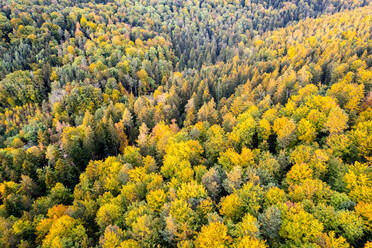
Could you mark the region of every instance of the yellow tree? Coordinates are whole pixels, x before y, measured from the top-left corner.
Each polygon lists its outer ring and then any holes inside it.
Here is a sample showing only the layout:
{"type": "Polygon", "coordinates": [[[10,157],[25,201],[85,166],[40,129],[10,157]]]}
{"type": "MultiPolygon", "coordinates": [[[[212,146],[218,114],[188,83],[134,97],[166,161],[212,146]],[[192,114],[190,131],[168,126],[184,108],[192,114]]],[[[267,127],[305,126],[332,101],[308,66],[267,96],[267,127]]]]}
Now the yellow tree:
{"type": "Polygon", "coordinates": [[[286,118],[288,117],[282,117],[277,119],[274,122],[273,129],[276,134],[277,134],[278,138],[278,142],[280,146],[284,148],[291,144],[289,143],[295,139],[296,123],[291,119],[286,118]]]}
{"type": "Polygon", "coordinates": [[[335,248],[348,248],[351,246],[347,242],[345,238],[341,236],[337,237],[334,231],[332,231],[327,234],[325,233],[321,234],[321,235],[318,242],[317,243],[322,246],[320,247],[335,248]]]}
{"type": "Polygon", "coordinates": [[[213,222],[208,225],[202,227],[200,232],[195,242],[195,246],[198,248],[209,248],[213,247],[216,248],[220,248],[229,247],[230,243],[231,243],[232,239],[228,234],[227,232],[227,228],[223,223],[217,222],[213,222]]]}
{"type": "Polygon", "coordinates": [[[344,131],[347,127],[348,118],[347,114],[343,112],[341,108],[337,107],[332,109],[329,114],[327,120],[325,124],[325,129],[331,133],[331,134],[340,133],[344,131]]]}
{"type": "Polygon", "coordinates": [[[266,248],[268,247],[265,242],[265,241],[252,237],[246,236],[242,238],[234,245],[234,248],[266,248]]]}
{"type": "Polygon", "coordinates": [[[321,234],[323,230],[323,224],[313,217],[314,216],[306,212],[300,207],[294,207],[289,209],[284,218],[281,228],[279,232],[280,236],[286,239],[292,240],[296,245],[299,245],[310,242],[314,242],[318,239],[321,234]]]}
{"type": "Polygon", "coordinates": [[[311,143],[314,139],[316,136],[316,130],[313,126],[312,123],[305,119],[301,119],[299,123],[298,124],[297,135],[298,133],[298,139],[307,143],[311,143]]]}
{"type": "Polygon", "coordinates": [[[258,237],[259,235],[259,227],[257,219],[253,216],[248,213],[242,218],[242,221],[237,224],[236,227],[236,231],[235,235],[238,237],[250,236],[251,237],[258,237]]]}
{"type": "Polygon", "coordinates": [[[242,215],[244,210],[244,204],[236,192],[225,197],[221,199],[221,205],[220,214],[234,221],[238,220],[242,215]]]}
{"type": "Polygon", "coordinates": [[[42,243],[42,248],[53,248],[58,247],[62,248],[75,247],[88,247],[88,237],[86,233],[83,225],[77,220],[69,216],[65,215],[52,222],[53,223],[47,235],[42,243]]]}
{"type": "Polygon", "coordinates": [[[344,181],[349,192],[349,195],[353,201],[357,202],[361,201],[366,202],[372,202],[372,186],[370,166],[366,163],[354,162],[356,163],[352,165],[348,165],[349,169],[348,173],[346,173],[344,177],[344,181]]]}
{"type": "Polygon", "coordinates": [[[148,204],[151,209],[155,211],[160,212],[161,209],[166,201],[166,196],[165,192],[161,189],[160,189],[149,192],[146,196],[146,199],[148,204]]]}

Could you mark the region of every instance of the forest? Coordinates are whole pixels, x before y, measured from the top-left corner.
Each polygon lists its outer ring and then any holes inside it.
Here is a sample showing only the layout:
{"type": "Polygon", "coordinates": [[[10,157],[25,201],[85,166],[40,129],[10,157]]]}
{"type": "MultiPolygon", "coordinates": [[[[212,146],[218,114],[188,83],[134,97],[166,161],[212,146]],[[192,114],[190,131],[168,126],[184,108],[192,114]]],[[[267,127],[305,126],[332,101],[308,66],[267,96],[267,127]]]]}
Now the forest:
{"type": "Polygon", "coordinates": [[[372,0],[28,0],[0,0],[0,248],[225,248],[372,248],[372,0]]]}

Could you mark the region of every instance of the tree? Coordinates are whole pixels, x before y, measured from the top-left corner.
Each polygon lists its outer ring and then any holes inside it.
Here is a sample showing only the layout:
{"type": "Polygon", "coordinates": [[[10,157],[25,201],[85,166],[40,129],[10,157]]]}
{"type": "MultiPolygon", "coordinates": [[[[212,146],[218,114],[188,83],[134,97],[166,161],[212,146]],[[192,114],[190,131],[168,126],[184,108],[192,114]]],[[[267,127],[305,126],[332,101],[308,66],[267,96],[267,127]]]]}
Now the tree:
{"type": "Polygon", "coordinates": [[[85,230],[84,226],[77,220],[67,215],[63,215],[52,223],[51,227],[48,233],[42,243],[42,248],[63,247],[88,247],[89,243],[88,242],[88,237],[85,230]]]}
{"type": "Polygon", "coordinates": [[[214,124],[218,122],[219,117],[217,112],[215,108],[216,106],[215,101],[214,103],[213,97],[208,103],[204,103],[203,105],[198,112],[197,116],[199,121],[206,121],[210,123],[210,124],[214,124]]]}
{"type": "Polygon", "coordinates": [[[345,237],[351,242],[353,243],[360,239],[363,235],[365,228],[364,224],[362,219],[353,212],[345,210],[344,210],[337,212],[337,218],[336,218],[338,226],[337,231],[337,232],[345,237]]]}
{"type": "Polygon", "coordinates": [[[279,145],[283,148],[285,148],[290,145],[290,144],[295,138],[296,125],[294,121],[285,117],[280,117],[282,118],[279,118],[274,121],[273,130],[277,135],[278,137],[278,141],[279,145]]]}
{"type": "Polygon", "coordinates": [[[359,202],[355,208],[355,210],[356,214],[362,218],[366,227],[366,228],[370,233],[372,229],[372,203],[369,203],[359,202]]]}
{"type": "Polygon", "coordinates": [[[161,209],[166,201],[166,195],[164,191],[160,189],[149,192],[146,196],[146,199],[148,204],[151,209],[157,212],[160,212],[161,210],[161,209]]]}
{"type": "Polygon", "coordinates": [[[323,224],[316,219],[310,214],[304,211],[300,206],[296,208],[290,208],[284,217],[282,225],[279,232],[280,236],[287,239],[292,240],[296,245],[300,245],[309,242],[314,242],[318,239],[321,234],[323,230],[323,224]]]}
{"type": "Polygon", "coordinates": [[[17,240],[15,234],[12,229],[12,222],[10,222],[10,220],[5,218],[1,216],[0,219],[0,234],[1,234],[0,239],[0,243],[3,247],[7,248],[17,244],[17,240]]]}
{"type": "Polygon", "coordinates": [[[237,224],[236,227],[236,231],[235,235],[238,237],[250,236],[251,237],[259,237],[259,229],[258,222],[256,218],[249,214],[246,214],[242,219],[242,221],[237,224]]]}
{"type": "Polygon", "coordinates": [[[335,248],[341,247],[339,248],[348,248],[350,247],[349,243],[347,243],[346,239],[341,236],[340,237],[336,237],[335,232],[332,231],[327,234],[322,234],[318,242],[317,242],[320,246],[324,247],[335,248]]]}
{"type": "Polygon", "coordinates": [[[299,184],[293,185],[290,186],[288,195],[292,202],[300,202],[306,200],[310,200],[317,204],[325,201],[329,198],[331,190],[327,184],[320,180],[316,180],[306,179],[306,180],[299,184]]]}
{"type": "Polygon", "coordinates": [[[233,141],[238,147],[246,146],[247,147],[252,147],[253,137],[254,136],[256,132],[256,128],[257,124],[253,117],[249,116],[245,118],[238,118],[238,123],[233,129],[229,136],[229,140],[233,141]]]}
{"type": "Polygon", "coordinates": [[[5,107],[27,104],[28,103],[38,103],[45,98],[45,90],[43,84],[38,77],[34,77],[34,79],[29,71],[15,71],[15,72],[8,74],[4,79],[0,81],[0,106],[5,107]]]}
{"type": "Polygon", "coordinates": [[[240,197],[243,202],[244,206],[244,211],[249,213],[255,216],[257,216],[262,204],[263,198],[263,189],[258,185],[256,185],[251,182],[247,182],[247,183],[243,185],[239,192],[238,192],[240,197]]]}
{"type": "Polygon", "coordinates": [[[203,248],[216,247],[220,248],[223,247],[228,247],[231,241],[231,237],[227,234],[227,228],[223,223],[217,222],[213,222],[206,226],[202,226],[201,230],[197,237],[195,242],[197,247],[203,248]]]}
{"type": "Polygon", "coordinates": [[[363,98],[364,94],[364,85],[362,84],[358,85],[345,82],[338,82],[340,83],[333,84],[329,91],[327,93],[331,96],[335,97],[341,107],[346,109],[350,112],[353,112],[358,111],[360,103],[363,98]]]}
{"type": "Polygon", "coordinates": [[[198,164],[201,160],[201,156],[203,149],[199,142],[195,140],[187,140],[189,141],[173,142],[168,142],[165,152],[166,152],[161,169],[162,174],[166,177],[176,176],[178,177],[182,177],[182,170],[188,168],[192,165],[198,164]]]}
{"type": "Polygon", "coordinates": [[[222,184],[222,179],[219,170],[216,168],[212,167],[202,176],[202,180],[201,180],[203,185],[208,192],[208,193],[213,199],[217,199],[220,193],[222,184]]]}
{"type": "Polygon", "coordinates": [[[221,201],[221,205],[220,214],[226,217],[231,219],[236,222],[237,221],[242,217],[244,209],[244,204],[240,197],[235,193],[234,193],[224,197],[221,201]]]}
{"type": "Polygon", "coordinates": [[[229,148],[225,151],[220,153],[220,155],[218,159],[218,163],[227,171],[229,171],[235,167],[240,166],[244,168],[254,165],[254,155],[251,149],[244,147],[242,150],[241,154],[238,154],[233,148],[229,148]]]}
{"type": "Polygon", "coordinates": [[[327,120],[325,124],[325,128],[332,134],[339,133],[346,129],[347,128],[348,116],[339,108],[335,108],[331,110],[328,116],[327,120]]]}
{"type": "Polygon", "coordinates": [[[287,173],[286,178],[286,182],[291,185],[295,184],[299,184],[306,180],[307,179],[311,179],[313,176],[313,171],[307,164],[303,163],[301,164],[297,164],[293,165],[289,172],[287,173]]]}
{"type": "Polygon", "coordinates": [[[285,191],[277,187],[270,187],[265,193],[264,202],[264,206],[267,207],[271,206],[272,205],[276,205],[276,204],[285,202],[287,198],[285,191]]]}
{"type": "Polygon", "coordinates": [[[274,241],[278,240],[280,228],[281,228],[282,220],[281,215],[282,217],[281,211],[278,207],[274,206],[270,206],[262,213],[258,215],[258,220],[260,227],[260,233],[266,238],[270,241],[274,241]]]}
{"type": "Polygon", "coordinates": [[[372,198],[371,188],[371,184],[368,179],[369,177],[368,171],[369,167],[367,163],[363,163],[355,162],[355,165],[349,165],[348,172],[344,175],[343,180],[346,184],[346,187],[349,193],[350,198],[356,202],[362,201],[366,202],[370,202],[372,198]]]}
{"type": "Polygon", "coordinates": [[[182,183],[180,186],[177,191],[177,196],[181,199],[187,200],[194,199],[202,199],[207,197],[207,193],[203,185],[200,184],[195,181],[190,181],[192,182],[182,183]]]}
{"type": "Polygon", "coordinates": [[[349,135],[350,138],[352,142],[352,148],[349,155],[355,158],[365,158],[369,157],[372,150],[372,146],[371,144],[372,138],[370,134],[372,129],[372,120],[365,120],[367,121],[362,121],[357,123],[352,129],[352,130],[349,135]]]}
{"type": "Polygon", "coordinates": [[[60,183],[56,183],[56,185],[52,188],[49,196],[54,204],[68,204],[71,202],[72,198],[72,196],[68,188],[64,187],[64,185],[60,183]]]}
{"type": "Polygon", "coordinates": [[[170,203],[169,215],[165,219],[166,231],[168,236],[169,236],[168,240],[189,240],[192,236],[196,228],[196,213],[192,209],[190,205],[187,201],[180,199],[176,199],[170,203]]]}
{"type": "Polygon", "coordinates": [[[309,121],[305,119],[300,119],[302,120],[298,123],[298,127],[297,131],[298,135],[298,139],[307,143],[310,143],[315,139],[316,135],[316,130],[313,126],[309,121]]]}
{"type": "Polygon", "coordinates": [[[260,240],[256,238],[244,236],[235,246],[234,244],[234,247],[239,248],[251,247],[252,248],[266,248],[268,247],[265,242],[265,241],[260,240]]]}
{"type": "Polygon", "coordinates": [[[66,153],[79,168],[83,168],[84,165],[89,161],[93,154],[94,149],[93,145],[92,136],[93,134],[89,128],[85,129],[82,127],[68,127],[63,130],[61,141],[63,149],[66,153]]]}
{"type": "Polygon", "coordinates": [[[118,247],[120,247],[119,246],[121,242],[120,242],[124,237],[124,233],[119,227],[114,225],[109,225],[111,226],[107,226],[104,232],[104,234],[100,239],[100,244],[103,248],[118,247]]]}
{"type": "Polygon", "coordinates": [[[225,150],[227,142],[227,141],[224,130],[218,125],[213,125],[208,129],[207,134],[207,139],[205,143],[204,144],[206,155],[211,164],[214,164],[217,160],[218,155],[225,150]]]}
{"type": "Polygon", "coordinates": [[[117,205],[112,203],[106,203],[98,209],[97,213],[96,222],[103,231],[107,226],[112,225],[116,225],[120,224],[122,212],[121,208],[117,205]]]}

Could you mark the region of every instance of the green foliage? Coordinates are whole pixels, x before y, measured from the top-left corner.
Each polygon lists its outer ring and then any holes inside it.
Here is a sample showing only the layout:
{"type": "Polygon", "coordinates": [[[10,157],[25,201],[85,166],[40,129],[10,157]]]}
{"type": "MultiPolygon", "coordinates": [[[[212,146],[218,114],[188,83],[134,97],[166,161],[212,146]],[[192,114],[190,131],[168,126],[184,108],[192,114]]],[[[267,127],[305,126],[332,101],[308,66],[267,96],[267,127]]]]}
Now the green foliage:
{"type": "Polygon", "coordinates": [[[32,76],[29,71],[16,71],[7,75],[4,79],[0,81],[0,107],[13,107],[17,105],[23,105],[29,103],[38,103],[45,98],[45,91],[43,83],[37,76],[32,76]]]}
{"type": "Polygon", "coordinates": [[[0,11],[0,247],[122,247],[330,247],[370,247],[372,190],[371,175],[372,133],[371,84],[372,80],[371,15],[372,7],[369,1],[323,0],[218,1],[87,0],[2,0],[0,11]]]}

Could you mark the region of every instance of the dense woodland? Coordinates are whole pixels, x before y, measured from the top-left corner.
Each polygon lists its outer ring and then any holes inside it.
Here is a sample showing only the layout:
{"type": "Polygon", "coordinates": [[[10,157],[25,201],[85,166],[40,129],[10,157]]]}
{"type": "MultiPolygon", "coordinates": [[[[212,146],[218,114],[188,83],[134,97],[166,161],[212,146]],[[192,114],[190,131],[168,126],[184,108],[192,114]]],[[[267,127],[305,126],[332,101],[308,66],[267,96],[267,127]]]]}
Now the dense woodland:
{"type": "Polygon", "coordinates": [[[325,248],[372,247],[372,3],[366,0],[68,0],[1,0],[0,5],[0,247],[37,248],[103,247],[108,248],[165,247],[190,248],[232,247],[237,248],[325,248]]]}

